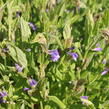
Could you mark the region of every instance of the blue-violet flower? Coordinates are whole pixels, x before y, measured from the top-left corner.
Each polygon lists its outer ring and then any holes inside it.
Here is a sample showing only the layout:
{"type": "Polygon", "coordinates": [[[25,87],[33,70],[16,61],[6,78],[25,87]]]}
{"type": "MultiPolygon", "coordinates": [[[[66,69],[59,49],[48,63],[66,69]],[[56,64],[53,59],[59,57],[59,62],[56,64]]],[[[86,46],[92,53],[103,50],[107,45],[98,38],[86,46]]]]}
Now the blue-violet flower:
{"type": "Polygon", "coordinates": [[[25,88],[22,90],[26,91],[30,90],[30,88],[25,88]]]}
{"type": "Polygon", "coordinates": [[[35,31],[37,29],[36,25],[31,22],[29,22],[29,25],[32,29],[33,30],[35,31]]]}
{"type": "Polygon", "coordinates": [[[68,52],[69,55],[76,61],[77,61],[78,55],[79,54],[75,53],[68,52]]]}
{"type": "Polygon", "coordinates": [[[101,75],[103,75],[107,74],[107,73],[109,70],[108,68],[106,69],[102,72],[101,71],[101,75]]]}
{"type": "Polygon", "coordinates": [[[37,81],[33,79],[30,79],[29,82],[30,86],[36,86],[37,85],[37,81]]]}
{"type": "Polygon", "coordinates": [[[58,50],[49,50],[49,55],[51,55],[51,60],[54,62],[58,61],[58,60],[60,57],[58,50]]]}
{"type": "Polygon", "coordinates": [[[102,51],[102,48],[98,47],[98,48],[91,49],[94,51],[102,51]]]}
{"type": "Polygon", "coordinates": [[[23,68],[24,67],[19,66],[21,65],[15,64],[15,67],[18,72],[22,72],[23,68]]]}

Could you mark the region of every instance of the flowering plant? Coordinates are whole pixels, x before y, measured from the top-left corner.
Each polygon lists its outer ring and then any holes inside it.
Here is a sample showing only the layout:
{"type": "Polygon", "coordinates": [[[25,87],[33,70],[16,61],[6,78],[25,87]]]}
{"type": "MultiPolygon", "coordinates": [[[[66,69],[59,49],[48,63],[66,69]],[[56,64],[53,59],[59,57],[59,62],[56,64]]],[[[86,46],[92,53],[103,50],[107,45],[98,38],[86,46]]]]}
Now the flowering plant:
{"type": "Polygon", "coordinates": [[[107,0],[0,0],[0,88],[0,109],[6,109],[10,108],[15,109],[109,109],[109,61],[109,1],[107,0]]]}

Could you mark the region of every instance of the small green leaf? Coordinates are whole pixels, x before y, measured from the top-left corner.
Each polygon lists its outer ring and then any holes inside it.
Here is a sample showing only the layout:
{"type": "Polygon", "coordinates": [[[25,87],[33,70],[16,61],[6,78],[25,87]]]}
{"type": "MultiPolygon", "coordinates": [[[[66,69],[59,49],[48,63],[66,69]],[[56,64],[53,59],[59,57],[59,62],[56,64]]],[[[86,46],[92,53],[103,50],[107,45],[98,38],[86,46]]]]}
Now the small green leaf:
{"type": "Polygon", "coordinates": [[[61,109],[65,109],[66,107],[64,103],[55,96],[49,96],[49,100],[50,100],[57,104],[61,109]]]}
{"type": "Polygon", "coordinates": [[[34,97],[31,97],[31,98],[34,102],[38,102],[38,99],[34,97]]]}
{"type": "Polygon", "coordinates": [[[4,65],[0,63],[0,70],[3,70],[1,71],[5,70],[5,66],[4,65]]]}
{"type": "Polygon", "coordinates": [[[47,105],[45,105],[44,109],[51,109],[51,106],[47,105]]]}
{"type": "Polygon", "coordinates": [[[21,27],[22,40],[23,41],[27,41],[29,38],[31,34],[29,26],[27,21],[26,21],[21,17],[20,21],[21,27]]]}

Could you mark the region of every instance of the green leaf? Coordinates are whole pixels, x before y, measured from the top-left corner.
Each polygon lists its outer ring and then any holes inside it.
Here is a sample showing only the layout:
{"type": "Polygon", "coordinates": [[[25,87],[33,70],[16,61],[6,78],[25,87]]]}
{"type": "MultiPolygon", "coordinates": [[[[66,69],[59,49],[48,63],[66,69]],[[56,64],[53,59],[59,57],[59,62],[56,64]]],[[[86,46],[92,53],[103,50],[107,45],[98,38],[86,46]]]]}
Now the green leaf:
{"type": "MultiPolygon", "coordinates": [[[[13,102],[9,104],[8,105],[8,109],[15,109],[15,107],[16,107],[14,103],[13,102]]],[[[20,107],[20,109],[21,109],[21,108],[20,107]]]]}
{"type": "Polygon", "coordinates": [[[49,105],[45,105],[44,109],[51,109],[51,106],[49,105]]]}
{"type": "Polygon", "coordinates": [[[59,16],[62,16],[64,13],[65,7],[65,3],[64,3],[59,11],[59,16]]]}
{"type": "Polygon", "coordinates": [[[105,11],[103,17],[103,21],[102,21],[106,27],[109,26],[109,19],[108,21],[109,17],[109,9],[108,9],[106,10],[105,11]]]}
{"type": "Polygon", "coordinates": [[[21,109],[25,109],[25,104],[23,103],[20,108],[21,109]]]}
{"type": "Polygon", "coordinates": [[[23,41],[27,41],[29,38],[31,34],[31,32],[27,21],[26,21],[21,17],[20,21],[21,27],[22,40],[23,41]]]}
{"type": "Polygon", "coordinates": [[[64,103],[55,96],[49,96],[49,100],[50,100],[57,104],[61,109],[65,109],[66,107],[64,103]]]}
{"type": "Polygon", "coordinates": [[[108,109],[109,107],[109,100],[106,101],[102,104],[99,105],[99,108],[101,109],[105,108],[103,109],[108,109]]]}
{"type": "Polygon", "coordinates": [[[4,65],[0,63],[0,70],[4,71],[5,70],[5,66],[4,65]]]}
{"type": "Polygon", "coordinates": [[[41,100],[40,102],[40,109],[44,109],[43,106],[43,104],[41,100]]]}
{"type": "Polygon", "coordinates": [[[38,102],[38,99],[34,97],[31,97],[31,98],[34,102],[38,102]]]}
{"type": "Polygon", "coordinates": [[[66,24],[64,28],[63,35],[64,39],[70,38],[71,36],[71,29],[70,24],[66,24]]]}
{"type": "Polygon", "coordinates": [[[23,68],[27,67],[27,61],[25,53],[23,53],[23,51],[19,48],[15,46],[11,45],[9,46],[8,47],[9,51],[8,54],[17,62],[15,63],[19,63],[23,68]]]}
{"type": "Polygon", "coordinates": [[[85,20],[85,30],[86,32],[85,32],[86,33],[86,36],[89,36],[86,38],[86,42],[90,42],[91,39],[93,35],[93,29],[94,29],[94,20],[93,20],[93,13],[90,10],[88,10],[87,14],[86,14],[86,20],[85,20]],[[89,37],[90,36],[90,37],[89,37]]]}

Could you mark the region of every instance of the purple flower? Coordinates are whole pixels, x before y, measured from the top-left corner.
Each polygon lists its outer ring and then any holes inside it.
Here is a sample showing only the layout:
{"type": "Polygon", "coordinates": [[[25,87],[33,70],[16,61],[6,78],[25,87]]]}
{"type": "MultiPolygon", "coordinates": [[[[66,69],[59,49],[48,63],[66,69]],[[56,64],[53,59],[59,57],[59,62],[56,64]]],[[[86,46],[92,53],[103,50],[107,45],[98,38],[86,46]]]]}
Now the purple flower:
{"type": "Polygon", "coordinates": [[[35,31],[37,29],[36,25],[31,22],[29,22],[29,25],[32,29],[33,30],[35,31]]]}
{"type": "Polygon", "coordinates": [[[81,96],[80,98],[82,102],[82,104],[88,105],[92,105],[92,101],[91,103],[88,99],[88,96],[81,96]]]}
{"type": "Polygon", "coordinates": [[[33,80],[35,79],[30,79],[29,82],[30,86],[36,86],[37,85],[37,81],[33,80]]]}
{"type": "Polygon", "coordinates": [[[102,48],[100,48],[100,44],[98,42],[96,45],[96,48],[92,49],[94,51],[102,51],[102,48]]]}
{"type": "Polygon", "coordinates": [[[6,100],[3,100],[3,98],[0,98],[0,104],[5,103],[6,103],[6,100]]]}
{"type": "Polygon", "coordinates": [[[106,59],[103,59],[102,64],[106,64],[106,59]]]}
{"type": "Polygon", "coordinates": [[[81,99],[88,99],[88,96],[81,96],[81,99]]]}
{"type": "Polygon", "coordinates": [[[79,54],[75,53],[68,52],[69,55],[76,61],[77,61],[78,55],[79,54]]]}
{"type": "Polygon", "coordinates": [[[103,75],[107,74],[107,73],[109,70],[108,68],[106,69],[102,72],[101,71],[101,75],[103,75]]]}
{"type": "Polygon", "coordinates": [[[100,47],[100,44],[98,43],[97,42],[96,47],[100,47]]]}
{"type": "Polygon", "coordinates": [[[6,100],[3,100],[4,97],[8,95],[6,91],[2,91],[4,92],[0,92],[0,105],[2,103],[6,103],[6,100]]]}
{"type": "Polygon", "coordinates": [[[70,47],[69,50],[71,50],[75,49],[75,47],[70,47]]]}
{"type": "Polygon", "coordinates": [[[49,50],[49,55],[51,55],[51,60],[54,62],[58,61],[58,60],[60,57],[58,50],[49,50]]]}
{"type": "Polygon", "coordinates": [[[47,14],[49,11],[49,9],[46,9],[47,14]]]}
{"type": "Polygon", "coordinates": [[[6,48],[1,49],[4,51],[2,52],[6,52],[5,53],[9,51],[9,50],[10,49],[6,48]]]}
{"type": "Polygon", "coordinates": [[[102,51],[102,48],[98,47],[98,48],[91,49],[94,51],[102,51]]]}
{"type": "Polygon", "coordinates": [[[0,97],[2,97],[7,96],[7,92],[5,91],[1,92],[0,93],[0,97]]]}
{"type": "Polygon", "coordinates": [[[25,88],[22,90],[26,91],[30,90],[30,88],[25,88]]]}
{"type": "Polygon", "coordinates": [[[18,72],[22,72],[23,68],[24,67],[19,66],[21,65],[15,64],[16,69],[18,72]]]}

